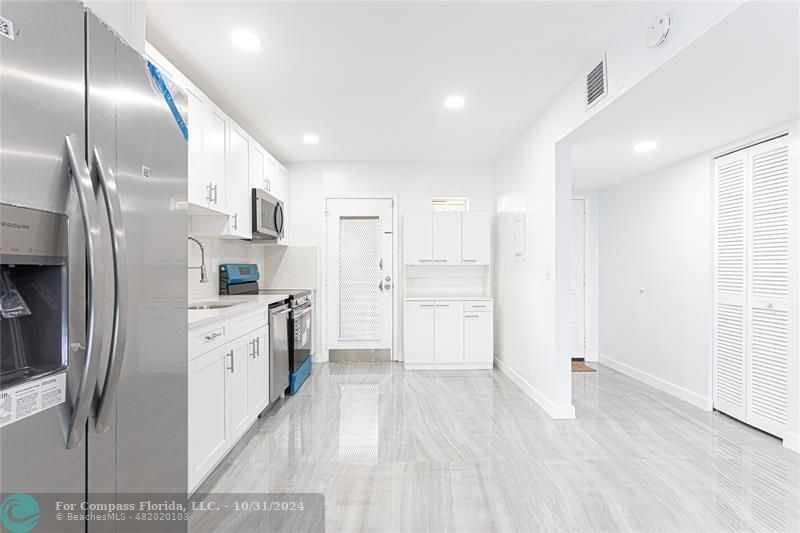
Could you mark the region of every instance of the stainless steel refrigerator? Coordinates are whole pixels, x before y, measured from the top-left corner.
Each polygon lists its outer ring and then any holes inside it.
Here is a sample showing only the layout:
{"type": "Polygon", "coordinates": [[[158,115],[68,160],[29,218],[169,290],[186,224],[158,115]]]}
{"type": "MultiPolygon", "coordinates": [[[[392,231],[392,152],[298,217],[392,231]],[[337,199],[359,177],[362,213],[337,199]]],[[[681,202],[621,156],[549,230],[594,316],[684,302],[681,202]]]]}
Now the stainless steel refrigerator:
{"type": "MultiPolygon", "coordinates": [[[[187,402],[187,145],[184,121],[188,121],[185,95],[150,69],[146,60],[76,1],[0,1],[0,278],[3,290],[0,342],[0,483],[1,493],[72,493],[91,499],[94,493],[186,494],[187,402]],[[59,392],[59,379],[67,384],[59,392]]],[[[63,522],[61,531],[137,530],[136,524],[63,522]]],[[[171,529],[185,529],[185,523],[177,523],[171,529]]]]}

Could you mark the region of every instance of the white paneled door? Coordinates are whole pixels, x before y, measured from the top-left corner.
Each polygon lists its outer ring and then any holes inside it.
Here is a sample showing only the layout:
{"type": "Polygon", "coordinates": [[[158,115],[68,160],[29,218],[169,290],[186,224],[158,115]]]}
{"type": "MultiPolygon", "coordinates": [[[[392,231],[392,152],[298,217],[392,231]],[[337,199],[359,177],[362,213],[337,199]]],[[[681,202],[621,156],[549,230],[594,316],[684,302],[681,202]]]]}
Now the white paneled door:
{"type": "Polygon", "coordinates": [[[576,358],[583,358],[585,354],[585,199],[573,199],[571,208],[572,220],[571,246],[572,254],[571,262],[570,317],[571,357],[576,358]]]}
{"type": "Polygon", "coordinates": [[[327,304],[327,339],[328,349],[392,349],[394,276],[393,269],[393,199],[327,199],[326,205],[327,246],[326,250],[327,304]]]}
{"type": "Polygon", "coordinates": [[[782,436],[787,423],[789,354],[789,184],[789,150],[786,136],[715,159],[716,210],[715,241],[715,390],[714,403],[716,408],[772,434],[782,436]]]}

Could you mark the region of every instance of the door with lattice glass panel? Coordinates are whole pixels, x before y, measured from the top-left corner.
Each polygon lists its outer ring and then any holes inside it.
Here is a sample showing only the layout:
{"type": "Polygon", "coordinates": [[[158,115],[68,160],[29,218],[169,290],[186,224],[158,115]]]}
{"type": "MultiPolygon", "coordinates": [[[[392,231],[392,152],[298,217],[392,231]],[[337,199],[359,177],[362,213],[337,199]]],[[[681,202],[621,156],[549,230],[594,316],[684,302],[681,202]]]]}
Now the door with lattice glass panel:
{"type": "Polygon", "coordinates": [[[714,402],[715,408],[774,435],[782,436],[787,423],[788,405],[790,280],[789,271],[790,172],[788,139],[784,136],[715,159],[715,329],[714,402]]]}
{"type": "Polygon", "coordinates": [[[393,201],[389,199],[328,199],[326,203],[327,259],[327,343],[330,350],[392,349],[393,304],[392,299],[394,282],[393,265],[393,201]]]}

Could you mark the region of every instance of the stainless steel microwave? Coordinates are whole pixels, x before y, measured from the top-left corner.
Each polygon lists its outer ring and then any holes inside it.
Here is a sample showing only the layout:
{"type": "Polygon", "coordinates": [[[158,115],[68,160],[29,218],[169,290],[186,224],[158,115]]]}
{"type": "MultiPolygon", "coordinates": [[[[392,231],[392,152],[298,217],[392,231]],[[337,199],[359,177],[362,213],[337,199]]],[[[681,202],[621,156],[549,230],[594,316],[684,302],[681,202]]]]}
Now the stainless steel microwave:
{"type": "Polygon", "coordinates": [[[283,202],[262,189],[254,188],[252,191],[252,211],[253,215],[252,232],[252,236],[253,240],[278,240],[284,236],[284,224],[285,218],[283,202]]]}

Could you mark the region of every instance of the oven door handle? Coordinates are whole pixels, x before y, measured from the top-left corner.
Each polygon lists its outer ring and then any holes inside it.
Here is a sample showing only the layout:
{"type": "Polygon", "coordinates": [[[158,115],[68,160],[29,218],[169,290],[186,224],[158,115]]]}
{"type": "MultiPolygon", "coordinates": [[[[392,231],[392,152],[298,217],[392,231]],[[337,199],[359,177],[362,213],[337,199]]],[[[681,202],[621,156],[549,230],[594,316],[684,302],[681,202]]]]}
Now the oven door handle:
{"type": "Polygon", "coordinates": [[[297,320],[298,319],[302,317],[311,312],[312,312],[312,307],[310,304],[305,307],[298,308],[293,310],[293,319],[297,320]]]}

